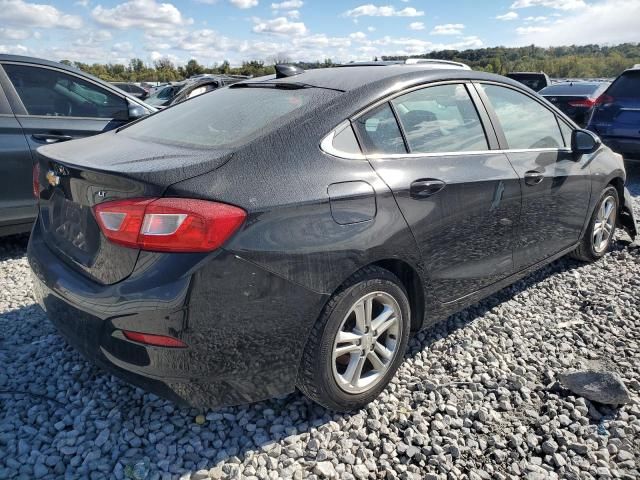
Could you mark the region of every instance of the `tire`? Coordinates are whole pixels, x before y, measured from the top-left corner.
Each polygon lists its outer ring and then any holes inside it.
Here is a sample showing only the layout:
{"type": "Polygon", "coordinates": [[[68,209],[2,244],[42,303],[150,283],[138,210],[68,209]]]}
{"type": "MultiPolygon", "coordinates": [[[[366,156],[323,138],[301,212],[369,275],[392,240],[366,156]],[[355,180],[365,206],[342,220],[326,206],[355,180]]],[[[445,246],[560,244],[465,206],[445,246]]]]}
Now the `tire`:
{"type": "Polygon", "coordinates": [[[362,408],[376,398],[387,385],[395,373],[404,356],[410,329],[410,307],[407,294],[399,279],[387,270],[373,266],[362,269],[345,282],[340,289],[329,301],[313,328],[306,344],[298,374],[297,387],[309,398],[328,409],[344,412],[362,408]],[[342,341],[338,343],[338,332],[342,341]],[[361,367],[361,375],[356,374],[361,367]]]}
{"type": "Polygon", "coordinates": [[[569,256],[585,262],[593,262],[603,257],[608,250],[614,238],[616,224],[619,206],[619,197],[616,188],[612,186],[609,186],[604,189],[593,213],[587,228],[579,245],[569,256]],[[602,230],[598,230],[598,226],[602,225],[603,213],[609,208],[609,204],[613,207],[611,211],[610,216],[605,219],[607,226],[603,233],[602,241],[598,242],[597,232],[602,230]]]}

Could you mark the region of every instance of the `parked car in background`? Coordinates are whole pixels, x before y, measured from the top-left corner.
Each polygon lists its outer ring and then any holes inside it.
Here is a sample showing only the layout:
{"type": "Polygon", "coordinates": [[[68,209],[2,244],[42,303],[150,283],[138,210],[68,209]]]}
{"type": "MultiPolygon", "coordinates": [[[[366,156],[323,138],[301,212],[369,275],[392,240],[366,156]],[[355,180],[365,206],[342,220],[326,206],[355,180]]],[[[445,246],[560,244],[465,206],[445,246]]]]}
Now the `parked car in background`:
{"type": "Polygon", "coordinates": [[[520,84],[505,77],[459,68],[390,65],[308,70],[277,68],[278,75],[241,82],[174,106],[124,128],[92,138],[38,149],[34,183],[41,209],[27,249],[37,299],[66,339],[92,361],[129,381],[175,401],[209,407],[257,401],[299,389],[324,407],[341,411],[362,408],[384,389],[403,359],[409,335],[514,282],[568,252],[584,261],[595,261],[607,253],[617,227],[626,227],[633,238],[636,231],[622,158],[603,145],[594,133],[578,129],[564,114],[520,84]]]}
{"type": "Polygon", "coordinates": [[[210,75],[200,75],[181,82],[174,83],[158,90],[145,101],[158,108],[162,108],[173,105],[215,89],[238,82],[247,78],[246,77],[234,76],[210,75]]]}
{"type": "Polygon", "coordinates": [[[112,86],[113,85],[130,94],[144,101],[149,95],[149,91],[143,87],[139,85],[133,83],[123,82],[112,82],[112,86]]]}
{"type": "Polygon", "coordinates": [[[517,81],[525,85],[531,89],[537,92],[544,88],[548,86],[552,83],[549,77],[546,73],[542,72],[511,72],[506,75],[507,77],[517,81]]]}
{"type": "Polygon", "coordinates": [[[29,231],[37,212],[36,202],[32,192],[32,157],[39,146],[85,137],[116,128],[157,110],[108,83],[74,68],[62,64],[41,59],[10,55],[0,55],[0,236],[29,231]]]}
{"type": "Polygon", "coordinates": [[[607,88],[611,82],[591,82],[571,81],[565,82],[555,83],[537,92],[566,114],[580,126],[584,127],[588,121],[597,99],[607,88]]]}
{"type": "Polygon", "coordinates": [[[597,100],[588,124],[588,129],[598,134],[606,144],[614,150],[623,154],[629,158],[640,159],[640,64],[625,71],[618,77],[614,81],[597,100]]]}

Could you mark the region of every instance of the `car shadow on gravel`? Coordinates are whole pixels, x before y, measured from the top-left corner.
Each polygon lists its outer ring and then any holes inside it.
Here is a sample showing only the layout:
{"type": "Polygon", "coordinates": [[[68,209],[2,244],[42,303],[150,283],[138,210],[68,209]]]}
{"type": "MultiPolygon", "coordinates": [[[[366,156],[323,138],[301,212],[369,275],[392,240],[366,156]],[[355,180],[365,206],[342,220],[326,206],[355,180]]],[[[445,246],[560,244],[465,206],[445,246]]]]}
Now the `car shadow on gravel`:
{"type": "MultiPolygon", "coordinates": [[[[305,442],[311,429],[331,429],[332,422],[344,422],[349,425],[364,422],[363,415],[334,413],[319,407],[297,392],[286,396],[245,406],[224,408],[202,412],[194,409],[182,408],[120,381],[87,362],[60,337],[37,305],[33,304],[0,313],[0,364],[7,366],[5,373],[0,372],[0,445],[10,457],[18,459],[26,444],[54,458],[46,465],[50,472],[59,475],[69,469],[81,476],[97,470],[109,477],[121,478],[136,465],[155,471],[176,475],[214,466],[220,462],[241,463],[250,452],[264,451],[268,461],[291,449],[301,449],[299,442],[287,443],[286,437],[297,434],[305,442]]],[[[415,335],[410,342],[407,359],[430,349],[434,343],[479,319],[495,307],[553,275],[579,268],[581,263],[564,257],[482,301],[415,335]]],[[[4,249],[0,246],[0,261],[22,257],[26,248],[25,236],[11,239],[12,247],[4,249]]],[[[615,252],[627,248],[628,242],[619,240],[611,247],[615,252]]],[[[318,461],[318,454],[307,450],[296,457],[305,456],[311,461],[318,461]]]]}

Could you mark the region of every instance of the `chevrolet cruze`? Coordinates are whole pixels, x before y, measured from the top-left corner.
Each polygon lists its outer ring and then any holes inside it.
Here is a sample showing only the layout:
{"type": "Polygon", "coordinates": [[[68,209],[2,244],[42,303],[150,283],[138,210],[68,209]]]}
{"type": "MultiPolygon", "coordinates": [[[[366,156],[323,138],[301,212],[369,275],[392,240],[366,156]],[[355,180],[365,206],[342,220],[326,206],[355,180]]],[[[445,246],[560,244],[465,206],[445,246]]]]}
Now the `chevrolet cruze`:
{"type": "Polygon", "coordinates": [[[113,132],[73,142],[39,148],[34,169],[34,192],[40,203],[28,250],[38,301],[70,344],[91,361],[133,383],[177,402],[209,407],[257,401],[299,389],[322,406],[341,411],[363,407],[383,390],[401,363],[409,335],[436,322],[566,254],[591,262],[606,254],[617,226],[636,234],[622,159],[525,86],[503,77],[462,69],[417,65],[371,65],[304,71],[280,67],[276,76],[245,81],[192,99],[113,132]]]}

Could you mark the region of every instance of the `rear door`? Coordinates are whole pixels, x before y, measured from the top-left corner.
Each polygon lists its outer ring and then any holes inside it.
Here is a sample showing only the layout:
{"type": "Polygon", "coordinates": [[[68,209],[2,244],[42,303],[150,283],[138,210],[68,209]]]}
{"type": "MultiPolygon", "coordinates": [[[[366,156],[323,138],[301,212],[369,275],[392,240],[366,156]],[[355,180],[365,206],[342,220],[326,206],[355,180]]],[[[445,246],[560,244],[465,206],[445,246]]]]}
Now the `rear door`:
{"type": "Polygon", "coordinates": [[[28,225],[36,215],[36,209],[31,187],[32,157],[22,127],[15,117],[11,109],[3,87],[7,80],[0,69],[0,230],[6,233],[29,229],[28,225]]]}
{"type": "Polygon", "coordinates": [[[522,195],[522,209],[514,258],[516,270],[521,270],[578,243],[585,222],[591,195],[590,156],[575,157],[570,148],[571,127],[554,112],[536,98],[520,90],[502,84],[477,83],[476,87],[491,115],[501,146],[507,154],[521,181],[522,195]]]}
{"type": "Polygon", "coordinates": [[[513,273],[512,244],[520,210],[520,187],[517,176],[505,154],[491,151],[497,143],[485,112],[477,109],[472,98],[477,96],[463,83],[447,83],[411,90],[363,114],[355,122],[359,138],[372,165],[394,193],[399,207],[415,236],[430,276],[430,287],[442,302],[453,301],[501,279],[513,273]]]}

